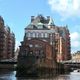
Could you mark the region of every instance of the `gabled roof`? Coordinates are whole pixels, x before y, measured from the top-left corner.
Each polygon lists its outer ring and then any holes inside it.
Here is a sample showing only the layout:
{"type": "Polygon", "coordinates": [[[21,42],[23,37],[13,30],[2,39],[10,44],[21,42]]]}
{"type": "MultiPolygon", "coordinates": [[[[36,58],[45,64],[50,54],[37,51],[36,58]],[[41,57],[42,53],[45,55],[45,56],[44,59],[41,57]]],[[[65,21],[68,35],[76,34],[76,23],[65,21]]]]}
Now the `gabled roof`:
{"type": "Polygon", "coordinates": [[[52,19],[51,20],[49,15],[47,18],[44,17],[40,14],[36,17],[33,16],[31,22],[26,28],[27,29],[39,29],[44,30],[42,29],[47,30],[49,30],[48,25],[50,25],[48,24],[53,25],[53,23],[54,23],[52,19]]]}
{"type": "Polygon", "coordinates": [[[40,14],[36,17],[35,17],[33,21],[31,22],[35,24],[40,22],[44,24],[48,24],[49,20],[48,20],[40,14]]]}
{"type": "Polygon", "coordinates": [[[56,26],[54,23],[53,19],[49,16],[45,17],[43,17],[40,13],[37,17],[31,16],[31,23],[24,29],[29,29],[33,30],[31,29],[36,30],[49,30],[54,29],[54,26],[56,26]]]}

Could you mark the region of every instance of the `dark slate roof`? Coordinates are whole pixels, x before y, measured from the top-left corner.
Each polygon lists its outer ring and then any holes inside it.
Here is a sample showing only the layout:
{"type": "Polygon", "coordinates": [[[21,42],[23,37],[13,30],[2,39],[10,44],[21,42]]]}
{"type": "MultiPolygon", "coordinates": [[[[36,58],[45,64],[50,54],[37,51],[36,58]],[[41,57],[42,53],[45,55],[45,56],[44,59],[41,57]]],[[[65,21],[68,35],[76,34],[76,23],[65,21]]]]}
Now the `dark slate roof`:
{"type": "Polygon", "coordinates": [[[50,16],[47,16],[47,18],[43,17],[40,13],[37,17],[32,16],[33,20],[32,19],[30,24],[25,29],[40,29],[43,30],[44,29],[44,30],[49,30],[48,25],[54,25],[54,24],[52,24],[52,22],[51,21],[54,21],[50,18],[50,16]],[[51,24],[50,23],[51,23],[51,24]]]}
{"type": "Polygon", "coordinates": [[[39,28],[39,25],[33,25],[29,24],[25,29],[29,29],[36,30],[49,30],[46,25],[41,25],[40,24],[41,28],[39,28]]]}
{"type": "Polygon", "coordinates": [[[35,24],[39,22],[43,23],[44,24],[48,24],[49,22],[50,21],[41,15],[38,15],[32,22],[35,24]]]}

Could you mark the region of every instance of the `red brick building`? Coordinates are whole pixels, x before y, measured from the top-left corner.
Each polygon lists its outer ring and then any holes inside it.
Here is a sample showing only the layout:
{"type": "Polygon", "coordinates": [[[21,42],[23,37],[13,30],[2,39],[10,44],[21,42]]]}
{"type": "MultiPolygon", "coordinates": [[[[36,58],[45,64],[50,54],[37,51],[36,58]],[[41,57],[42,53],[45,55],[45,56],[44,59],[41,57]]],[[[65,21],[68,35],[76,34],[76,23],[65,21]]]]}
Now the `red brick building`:
{"type": "Polygon", "coordinates": [[[59,62],[60,61],[67,60],[71,59],[71,48],[70,39],[70,35],[69,31],[67,27],[56,27],[59,28],[59,32],[55,34],[57,35],[55,36],[56,38],[55,37],[56,43],[57,46],[56,46],[58,50],[57,55],[57,61],[59,62]]]}
{"type": "MultiPolygon", "coordinates": [[[[25,53],[26,50],[27,52],[26,48],[27,50],[26,46],[29,46],[30,50],[30,53],[35,55],[37,59],[37,56],[42,62],[50,64],[51,63],[55,62],[55,61],[59,62],[65,60],[67,60],[71,58],[70,49],[70,39],[69,34],[70,36],[68,28],[66,26],[64,27],[56,26],[54,23],[53,18],[52,20],[50,16],[44,17],[42,15],[38,15],[37,17],[32,16],[31,18],[31,22],[30,23],[25,29],[25,34],[24,39],[21,43],[19,55],[28,55],[26,54],[25,53]]],[[[46,65],[49,66],[51,65],[46,65]]]]}
{"type": "Polygon", "coordinates": [[[14,54],[15,44],[15,36],[13,32],[12,34],[9,27],[4,25],[4,21],[2,17],[0,15],[0,59],[5,59],[12,58],[14,54]]]}
{"type": "Polygon", "coordinates": [[[31,22],[30,23],[25,29],[25,34],[19,50],[18,61],[18,65],[17,76],[21,76],[25,75],[23,76],[32,75],[30,74],[34,75],[35,74],[41,76],[43,74],[45,74],[47,77],[47,72],[48,74],[52,74],[61,73],[63,70],[64,72],[64,66],[61,64],[57,62],[60,62],[64,60],[67,60],[71,58],[70,51],[70,43],[69,30],[65,27],[56,26],[50,16],[44,17],[42,15],[38,15],[37,17],[32,16],[31,18],[31,22]]]}

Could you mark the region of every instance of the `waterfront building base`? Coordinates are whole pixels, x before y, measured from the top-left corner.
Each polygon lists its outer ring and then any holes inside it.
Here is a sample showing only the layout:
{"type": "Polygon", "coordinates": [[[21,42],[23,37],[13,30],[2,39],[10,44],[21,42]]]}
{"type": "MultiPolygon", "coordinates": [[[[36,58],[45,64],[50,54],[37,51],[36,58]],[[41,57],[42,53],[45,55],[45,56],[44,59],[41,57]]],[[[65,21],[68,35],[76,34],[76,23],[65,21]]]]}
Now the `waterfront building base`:
{"type": "Polygon", "coordinates": [[[47,68],[41,67],[42,68],[38,68],[31,72],[29,72],[29,70],[25,68],[17,68],[16,77],[21,77],[34,78],[49,78],[54,77],[60,74],[63,74],[64,72],[64,68],[63,70],[59,68],[53,68],[55,69],[51,68],[47,68]]]}

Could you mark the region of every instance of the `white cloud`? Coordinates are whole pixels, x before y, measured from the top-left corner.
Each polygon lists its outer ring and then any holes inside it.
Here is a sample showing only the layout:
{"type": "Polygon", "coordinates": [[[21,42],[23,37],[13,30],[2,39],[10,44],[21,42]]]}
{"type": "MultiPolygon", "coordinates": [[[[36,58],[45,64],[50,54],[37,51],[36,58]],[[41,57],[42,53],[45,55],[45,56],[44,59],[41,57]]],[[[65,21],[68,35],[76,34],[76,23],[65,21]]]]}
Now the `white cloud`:
{"type": "Polygon", "coordinates": [[[70,36],[71,38],[71,47],[77,48],[80,47],[80,37],[78,32],[73,32],[73,34],[72,32],[70,36]]]}
{"type": "Polygon", "coordinates": [[[73,41],[72,43],[72,47],[76,47],[76,48],[80,46],[80,42],[78,41],[73,41]]]}
{"type": "Polygon", "coordinates": [[[72,34],[71,32],[70,38],[71,36],[71,40],[78,40],[80,37],[79,33],[77,32],[73,32],[72,34]]]}
{"type": "Polygon", "coordinates": [[[80,0],[48,0],[48,4],[49,4],[53,12],[54,12],[54,11],[58,13],[64,18],[68,18],[74,16],[75,16],[79,17],[80,15],[80,0]]]}

